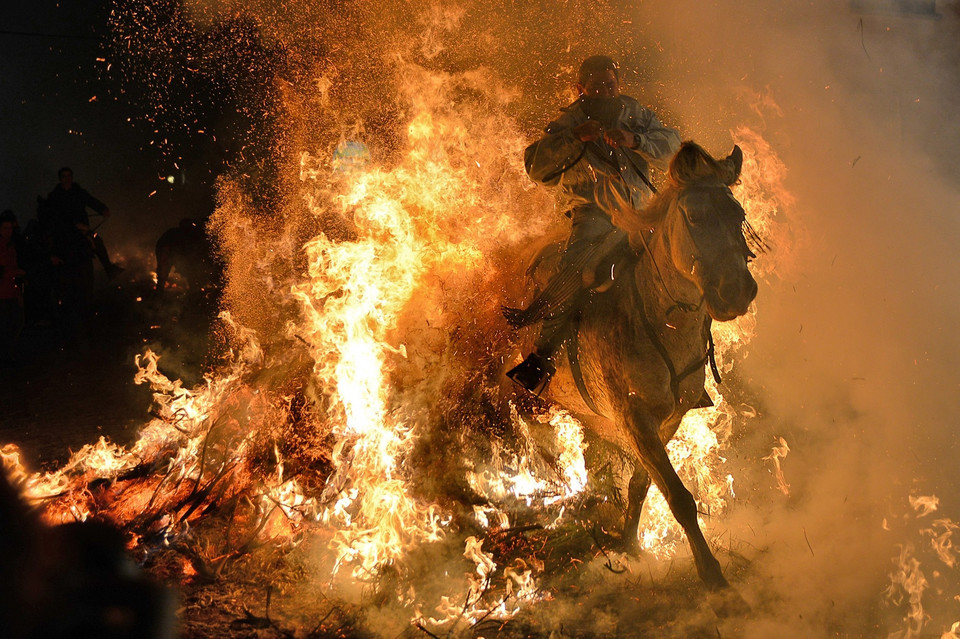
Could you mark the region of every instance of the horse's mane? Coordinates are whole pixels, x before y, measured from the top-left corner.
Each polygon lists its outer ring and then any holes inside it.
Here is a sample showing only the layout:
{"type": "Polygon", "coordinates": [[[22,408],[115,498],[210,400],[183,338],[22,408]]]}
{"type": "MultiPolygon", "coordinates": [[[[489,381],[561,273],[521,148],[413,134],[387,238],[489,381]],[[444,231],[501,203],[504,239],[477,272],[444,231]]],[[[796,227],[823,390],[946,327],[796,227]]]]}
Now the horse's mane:
{"type": "Polygon", "coordinates": [[[631,234],[644,230],[654,229],[662,222],[678,192],[684,186],[696,182],[717,179],[728,185],[736,180],[737,170],[727,163],[716,160],[698,144],[692,141],[685,141],[670,162],[666,181],[661,189],[642,210],[636,210],[620,198],[610,208],[613,221],[615,225],[631,234]]]}
{"type": "Polygon", "coordinates": [[[729,161],[719,161],[715,159],[699,145],[692,141],[685,141],[671,161],[668,173],[670,182],[676,186],[687,185],[697,182],[716,178],[725,184],[729,185],[736,181],[739,171],[739,166],[733,167],[729,161]]]}

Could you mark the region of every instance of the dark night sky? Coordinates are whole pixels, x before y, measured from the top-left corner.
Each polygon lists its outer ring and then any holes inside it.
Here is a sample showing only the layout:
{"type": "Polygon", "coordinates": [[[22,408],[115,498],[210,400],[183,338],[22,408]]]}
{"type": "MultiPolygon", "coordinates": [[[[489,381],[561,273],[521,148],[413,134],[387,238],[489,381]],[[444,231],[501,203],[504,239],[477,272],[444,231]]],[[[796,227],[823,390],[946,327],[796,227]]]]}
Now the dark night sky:
{"type": "Polygon", "coordinates": [[[57,168],[67,165],[73,168],[77,181],[110,207],[114,215],[103,228],[103,234],[121,254],[150,248],[158,235],[184,216],[209,213],[210,199],[193,188],[167,184],[162,178],[175,171],[150,144],[151,132],[136,124],[137,110],[122,99],[118,85],[103,74],[105,68],[103,43],[109,35],[107,23],[110,2],[103,0],[73,0],[67,1],[39,0],[27,3],[3,3],[0,13],[0,177],[0,207],[14,209],[23,226],[34,212],[37,195],[46,195],[56,183],[57,168]]]}

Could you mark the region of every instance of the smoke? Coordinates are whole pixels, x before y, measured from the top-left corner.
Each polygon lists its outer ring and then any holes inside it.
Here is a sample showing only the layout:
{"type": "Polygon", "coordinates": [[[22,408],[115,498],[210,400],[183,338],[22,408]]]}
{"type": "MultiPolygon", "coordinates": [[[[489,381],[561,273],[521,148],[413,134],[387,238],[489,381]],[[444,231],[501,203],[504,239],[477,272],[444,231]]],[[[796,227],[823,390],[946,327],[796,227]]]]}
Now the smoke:
{"type": "Polygon", "coordinates": [[[894,10],[886,3],[859,3],[862,9],[747,3],[736,6],[646,7],[670,62],[665,81],[687,138],[718,139],[717,122],[757,121],[789,171],[786,185],[797,199],[788,223],[806,241],[792,248],[773,236],[773,262],[783,250],[799,249],[792,259],[779,264],[758,295],[757,333],[737,371],[746,401],[758,409],[759,417],[746,421],[734,451],[741,504],[725,523],[746,546],[765,549],[752,557],[746,587],[761,605],[742,630],[744,636],[794,635],[917,636],[921,626],[900,621],[911,610],[903,596],[897,605],[885,605],[883,595],[905,546],[919,547],[919,567],[934,583],[922,597],[924,632],[937,636],[957,620],[960,575],[936,558],[918,532],[929,527],[908,504],[909,495],[936,494],[941,498],[939,515],[956,519],[959,507],[952,464],[958,449],[955,434],[957,349],[951,335],[959,314],[954,299],[956,208],[960,197],[954,175],[958,149],[941,138],[957,107],[955,42],[958,32],[957,6],[939,6],[940,19],[894,10]],[[772,465],[760,461],[778,442],[783,436],[792,451],[780,462],[791,488],[789,498],[776,494],[772,465]]]}

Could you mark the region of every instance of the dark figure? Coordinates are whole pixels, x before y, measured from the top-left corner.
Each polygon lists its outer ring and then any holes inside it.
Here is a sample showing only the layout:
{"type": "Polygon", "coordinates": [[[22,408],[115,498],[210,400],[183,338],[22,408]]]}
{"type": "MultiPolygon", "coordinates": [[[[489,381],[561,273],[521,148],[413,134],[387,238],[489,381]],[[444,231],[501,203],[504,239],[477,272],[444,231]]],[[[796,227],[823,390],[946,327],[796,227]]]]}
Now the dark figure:
{"type": "Polygon", "coordinates": [[[12,362],[15,356],[15,347],[24,322],[22,284],[25,272],[20,266],[18,256],[19,240],[17,220],[15,214],[7,209],[0,216],[0,366],[12,362]]]}
{"type": "Polygon", "coordinates": [[[176,353],[169,355],[165,363],[179,368],[176,375],[192,381],[210,362],[217,345],[212,328],[220,309],[220,300],[222,291],[223,267],[201,219],[183,218],[179,225],[164,232],[156,243],[156,323],[160,330],[153,334],[155,338],[170,346],[176,353]],[[179,286],[171,296],[168,287],[172,287],[170,276],[174,269],[179,277],[179,286]],[[186,290],[181,286],[186,279],[186,290]]]}
{"type": "Polygon", "coordinates": [[[56,322],[59,311],[57,284],[59,268],[52,259],[51,242],[44,224],[39,221],[44,217],[46,202],[42,197],[38,197],[37,217],[29,221],[23,235],[22,254],[18,252],[19,263],[27,272],[23,293],[25,319],[28,326],[51,326],[56,322]]]}
{"type": "Polygon", "coordinates": [[[554,358],[564,341],[571,316],[581,307],[586,294],[597,279],[593,273],[610,266],[603,264],[604,257],[624,237],[610,212],[624,206],[639,211],[654,190],[649,178],[649,164],[665,169],[680,145],[679,132],[662,125],[655,114],[630,97],[620,94],[618,66],[610,57],[594,56],[585,60],[580,67],[577,85],[579,99],[565,109],[559,119],[548,124],[543,137],[525,150],[525,167],[531,179],[546,185],[560,187],[561,204],[572,221],[572,228],[557,273],[526,310],[505,309],[505,314],[512,325],[518,327],[543,321],[533,352],[507,375],[527,390],[540,394],[556,370],[554,358]]]}
{"type": "Polygon", "coordinates": [[[65,261],[83,256],[95,255],[103,267],[108,277],[112,279],[124,269],[112,262],[101,237],[92,230],[87,209],[92,209],[107,219],[112,214],[107,206],[73,181],[73,171],[68,167],[62,167],[58,173],[59,183],[51,192],[46,200],[56,250],[54,254],[65,261]]]}
{"type": "Polygon", "coordinates": [[[175,608],[172,594],[146,577],[126,553],[124,535],[109,525],[96,521],[76,522],[52,527],[42,523],[36,513],[25,504],[7,476],[5,468],[0,465],[0,630],[0,634],[7,639],[66,639],[84,637],[111,639],[172,639],[175,635],[175,608]]]}
{"type": "Polygon", "coordinates": [[[193,293],[218,290],[221,284],[222,267],[217,258],[212,244],[201,221],[193,218],[185,218],[180,220],[179,226],[165,231],[158,240],[156,246],[157,277],[156,292],[162,295],[172,269],[187,280],[189,287],[193,293]]]}
{"type": "Polygon", "coordinates": [[[84,339],[92,308],[94,286],[93,257],[97,256],[110,279],[124,269],[111,262],[104,245],[98,234],[91,230],[87,208],[91,209],[108,218],[110,214],[109,208],[73,181],[72,169],[65,167],[58,172],[60,182],[51,192],[46,200],[39,200],[38,217],[45,241],[49,261],[55,268],[55,285],[57,302],[59,306],[58,323],[65,343],[84,339]]]}

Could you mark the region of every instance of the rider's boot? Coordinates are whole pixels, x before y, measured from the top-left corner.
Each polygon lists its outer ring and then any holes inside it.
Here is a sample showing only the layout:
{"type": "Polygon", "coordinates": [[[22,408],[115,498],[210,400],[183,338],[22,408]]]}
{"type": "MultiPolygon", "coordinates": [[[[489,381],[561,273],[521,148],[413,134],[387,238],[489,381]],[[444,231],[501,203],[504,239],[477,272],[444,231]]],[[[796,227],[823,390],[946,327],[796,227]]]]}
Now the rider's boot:
{"type": "Polygon", "coordinates": [[[535,349],[520,364],[508,371],[506,375],[525,390],[537,396],[543,392],[556,371],[556,367],[551,363],[549,358],[541,356],[535,349]]]}

